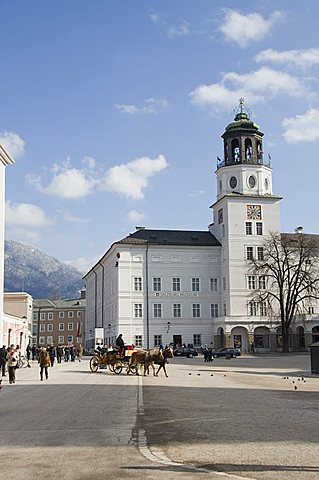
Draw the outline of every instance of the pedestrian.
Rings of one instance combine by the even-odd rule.
[[[7,354],[7,350],[5,345],[3,345],[3,346],[0,350],[0,360],[1,374],[2,376],[6,376],[6,372]]]
[[[57,346],[56,351],[57,361],[60,365],[62,361],[63,352],[63,350],[62,346]]]
[[[70,351],[69,347],[67,346],[65,346],[64,351],[64,361],[67,362],[69,361]]]
[[[26,348],[26,354],[28,363],[28,365],[31,357],[31,347],[29,343]]]
[[[18,355],[15,348],[12,344],[7,355],[7,362],[9,378],[9,383],[12,384],[16,382],[16,369],[18,361]]]
[[[251,345],[251,352],[254,353],[255,349],[254,342],[252,342]]]
[[[79,362],[81,362],[82,361],[83,349],[82,345],[80,344],[77,348],[77,357]]]
[[[120,335],[116,338],[116,346],[118,347],[120,355],[124,357],[125,353],[125,344],[123,339],[123,335],[122,334],[118,334]]]
[[[48,348],[48,352],[49,354],[51,367],[55,366],[54,365],[55,357],[55,349],[53,344],[51,344]]]
[[[48,377],[48,368],[50,365],[50,359],[49,352],[44,348],[46,347],[42,347],[40,350],[39,354],[39,358],[38,362],[40,367],[40,380],[43,381],[43,372],[45,372],[45,377],[47,381]]]
[[[76,361],[75,360],[76,353],[74,345],[72,344],[70,348],[71,363],[72,362]]]
[[[36,355],[36,345],[34,344],[31,349],[32,357],[32,361],[35,361]]]

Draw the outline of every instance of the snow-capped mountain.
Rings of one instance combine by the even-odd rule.
[[[17,241],[9,240],[5,242],[5,254],[4,258],[5,268],[4,283],[5,291],[24,291],[32,295],[33,298],[75,298],[79,297],[79,291],[84,285],[81,273],[73,267],[66,264],[49,255],[37,248]]]

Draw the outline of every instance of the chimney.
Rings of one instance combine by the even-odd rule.
[[[80,297],[81,299],[85,299],[86,297],[86,290],[85,288],[81,290],[80,293]]]
[[[301,234],[302,232],[303,234],[303,227],[301,226],[299,226],[295,228],[295,233]]]
[[[145,230],[145,227],[143,226],[135,226],[136,231],[143,230]]]

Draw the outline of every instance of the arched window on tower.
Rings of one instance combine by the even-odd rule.
[[[226,141],[225,146],[225,153],[224,151],[225,159],[225,164],[227,165],[229,162],[229,151],[228,144]]]
[[[250,138],[246,138],[245,141],[245,162],[251,163],[253,158],[252,141]]]
[[[239,163],[240,161],[240,152],[239,143],[238,139],[233,139],[231,143],[232,153],[232,162],[235,163]]]
[[[257,141],[257,162],[261,164],[262,164],[263,158],[262,143],[259,141]]]

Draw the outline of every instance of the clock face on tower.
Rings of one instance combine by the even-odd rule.
[[[261,220],[261,206],[259,205],[247,205],[247,219],[256,220]]]

